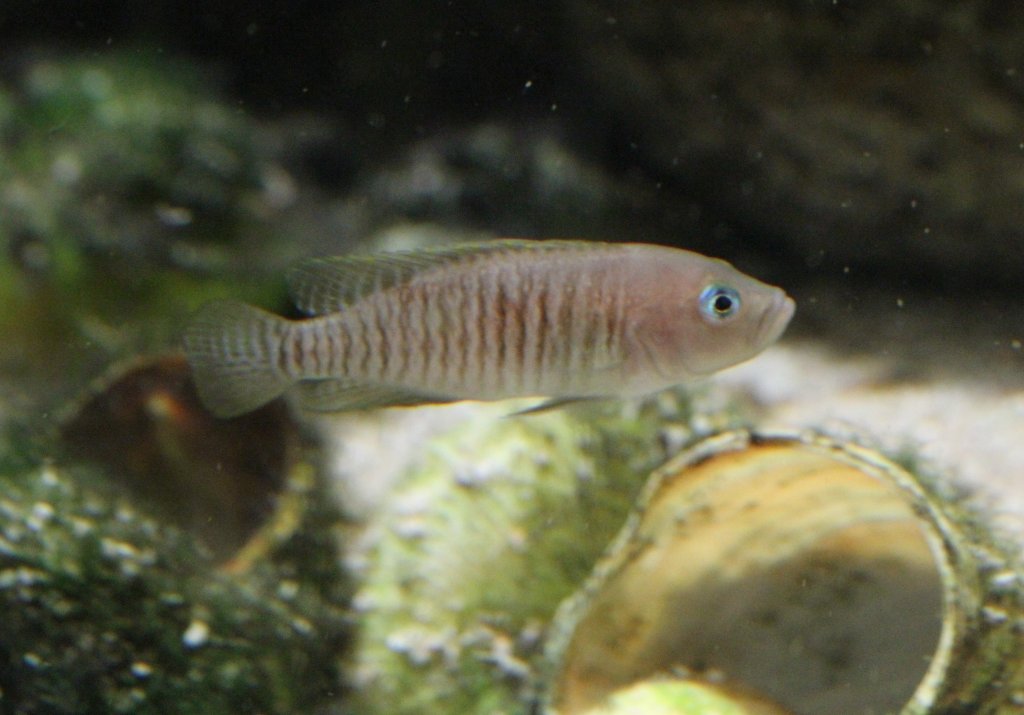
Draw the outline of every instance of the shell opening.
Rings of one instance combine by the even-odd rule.
[[[709,449],[692,451],[662,469],[649,487],[636,519],[620,536],[611,554],[595,573],[585,599],[562,609],[571,613],[548,696],[552,708],[562,715],[583,713],[605,701],[615,691],[646,679],[667,677],[714,678],[747,693],[755,693],[796,715],[848,715],[900,711],[915,700],[943,662],[951,628],[945,605],[950,598],[949,571],[941,527],[921,504],[924,498],[915,481],[893,463],[871,460],[856,450],[841,449],[823,439],[758,439],[734,433]]]

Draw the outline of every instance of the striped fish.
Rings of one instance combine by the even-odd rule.
[[[300,403],[309,410],[332,411],[519,396],[547,396],[556,400],[644,394],[703,376],[752,357],[780,337],[794,311],[794,302],[782,291],[742,274],[727,263],[683,250],[644,244],[611,244],[580,241],[497,240],[438,249],[314,259],[301,263],[286,275],[291,295],[308,320],[290,321],[234,300],[204,305],[187,329],[183,340],[200,397],[215,415],[227,417],[249,412],[298,384]]]

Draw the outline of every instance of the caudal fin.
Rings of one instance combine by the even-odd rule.
[[[253,410],[279,396],[290,386],[292,381],[277,369],[274,359],[287,328],[287,320],[238,301],[218,301],[202,306],[184,333],[185,350],[201,400],[210,411],[220,417],[233,417]]]

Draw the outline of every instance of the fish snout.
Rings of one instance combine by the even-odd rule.
[[[787,327],[795,312],[795,301],[779,288],[774,294],[765,309],[760,319],[756,335],[757,344],[763,348],[778,340]]]

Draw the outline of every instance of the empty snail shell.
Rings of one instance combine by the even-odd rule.
[[[885,712],[917,715],[971,702],[971,713],[1014,713],[1024,700],[1024,604],[1019,573],[963,505],[931,488],[928,481],[874,451],[817,434],[730,432],[715,436],[686,450],[653,475],[630,518],[583,588],[564,602],[555,618],[548,646],[550,668],[544,690],[544,711],[568,715],[584,714],[631,684],[681,670],[696,677],[709,673],[748,692],[756,692],[796,715],[857,715]]]

